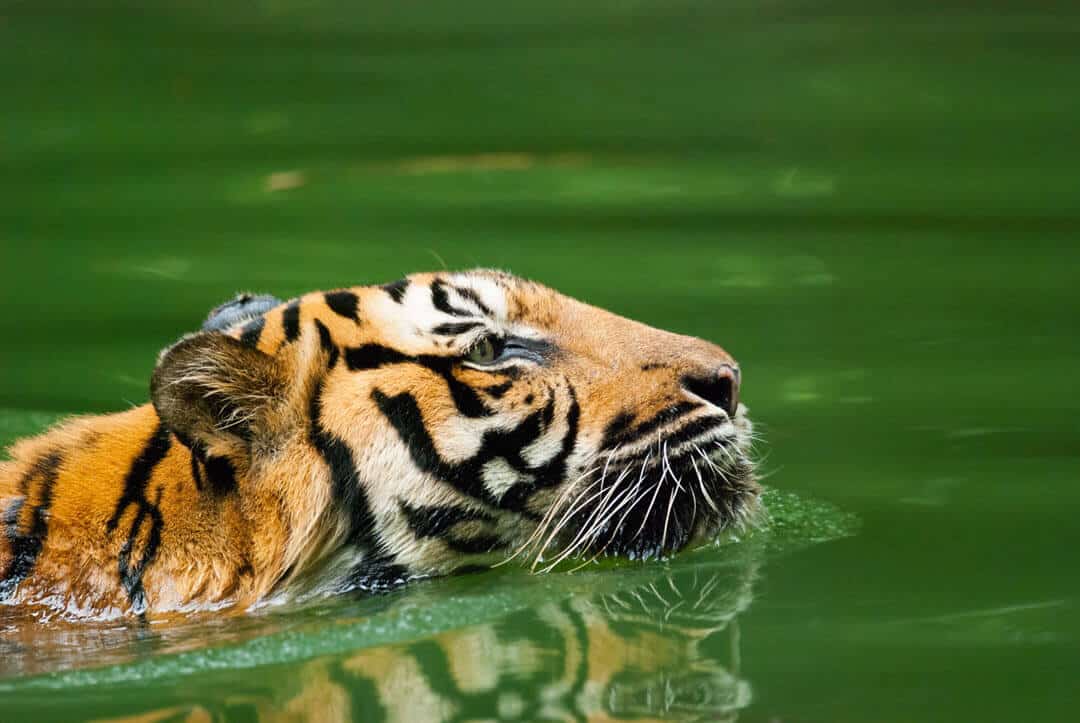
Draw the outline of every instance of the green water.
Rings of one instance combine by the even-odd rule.
[[[43,720],[160,714],[166,720],[356,720],[445,718],[799,721],[1072,720],[1080,667],[1079,403],[1072,380],[1080,345],[1080,11],[1074,3],[845,0],[363,3],[289,0],[81,4],[7,1],[0,15],[0,441],[38,429],[62,413],[115,410],[143,401],[157,350],[201,321],[207,309],[242,288],[288,296],[311,289],[390,280],[417,269],[498,265],[645,322],[709,338],[729,348],[745,368],[744,397],[764,434],[779,529],[662,564],[539,577],[508,570],[423,584],[392,595],[153,629],[35,625],[0,617],[0,720]]]

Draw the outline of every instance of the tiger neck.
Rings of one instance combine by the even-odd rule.
[[[75,419],[40,436],[19,443],[11,450],[13,460],[0,466],[0,507],[6,524],[0,548],[0,598],[27,603],[53,598],[81,601],[79,605],[135,611],[182,609],[191,605],[251,603],[269,591],[281,576],[286,532],[280,500],[249,485],[243,465],[227,456],[194,453],[163,425],[150,404],[117,414]],[[87,569],[101,569],[101,575],[75,575]]]

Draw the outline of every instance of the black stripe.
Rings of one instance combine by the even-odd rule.
[[[6,600],[14,594],[19,583],[30,575],[43,548],[48,531],[49,508],[52,502],[53,488],[57,479],[62,458],[58,452],[53,452],[35,461],[20,482],[21,498],[14,501],[5,513],[4,522],[12,557],[0,578],[0,601]],[[18,519],[31,491],[30,486],[34,480],[40,480],[37,505],[32,509],[29,529],[24,533],[19,530]]]
[[[316,319],[315,323],[319,336],[320,344],[324,351],[328,353],[328,358],[327,367],[331,369],[335,367],[341,352],[334,343],[329,330],[320,320]]]
[[[449,297],[445,283],[440,280],[434,280],[430,287],[432,302],[433,306],[438,310],[446,314],[454,316],[473,316],[470,312],[462,310],[450,304]]]
[[[346,442],[323,428],[321,423],[323,384],[321,380],[314,389],[309,405],[310,425],[309,440],[327,463],[331,474],[331,489],[335,503],[347,516],[348,531],[345,542],[364,551],[365,559],[349,573],[345,582],[346,587],[369,590],[380,589],[398,584],[407,577],[404,568],[393,563],[393,557],[387,550],[378,533],[376,520],[367,496],[367,485],[360,479],[353,454]]]
[[[143,574],[156,556],[160,540],[163,518],[158,507],[163,489],[159,486],[156,503],[151,503],[146,496],[146,489],[155,468],[166,456],[171,446],[171,433],[163,423],[159,423],[138,457],[133,462],[125,478],[123,491],[112,516],[107,523],[107,531],[115,531],[124,512],[133,504],[137,509],[118,559],[118,566],[121,583],[128,595],[133,611],[140,614],[147,610],[147,602],[142,583]],[[146,546],[139,560],[133,563],[131,557],[142,523],[149,517],[150,525]]]
[[[544,428],[548,428],[552,425],[554,418],[554,402],[553,404],[554,395],[549,388],[548,392],[550,396],[549,401],[545,406],[542,413],[541,422]]]
[[[462,554],[475,555],[489,553],[505,547],[506,544],[501,537],[491,534],[482,534],[469,538],[462,538],[451,536],[444,538],[445,544],[451,549]]]
[[[429,355],[411,356],[377,344],[368,344],[358,347],[349,347],[345,349],[345,360],[350,370],[357,371],[376,369],[385,365],[404,363],[418,364],[441,376],[447,385],[457,410],[464,416],[472,418],[491,416],[494,412],[486,405],[473,388],[457,379],[453,373],[456,358]]]
[[[662,426],[673,422],[702,407],[702,403],[686,401],[664,409],[653,417],[641,423],[635,427],[631,427],[631,423],[634,417],[631,412],[624,412],[618,415],[608,423],[601,444],[601,450],[612,449],[617,446],[631,444],[653,433]]]
[[[618,440],[625,436],[635,418],[635,413],[623,411],[614,417],[605,427],[603,438],[601,444],[602,449],[612,447],[618,444]]]
[[[293,300],[284,309],[282,313],[282,322],[286,342],[293,342],[299,337],[300,305],[299,300]]]
[[[718,428],[727,422],[727,417],[716,415],[710,415],[697,418],[674,432],[665,436],[664,440],[669,448],[684,442],[692,440]]]
[[[494,522],[494,517],[484,512],[462,507],[448,506],[414,506],[403,500],[399,500],[399,506],[411,531],[419,538],[441,538],[456,524],[469,521]]]
[[[425,426],[418,404],[412,395],[405,393],[390,397],[375,388],[371,396],[381,411],[394,427],[407,447],[414,462],[421,470],[442,478],[463,493],[491,504],[496,503],[483,484],[480,466],[475,457],[460,464],[445,463],[437,451],[433,441]]]
[[[461,296],[473,302],[484,315],[491,317],[493,314],[491,310],[480,298],[474,289],[466,287],[462,287],[454,286],[455,291]]]
[[[574,387],[567,380],[567,388],[570,399],[570,406],[566,414],[567,431],[563,438],[559,452],[548,462],[540,467],[532,484],[519,483],[510,488],[503,496],[502,504],[513,509],[523,509],[528,499],[535,491],[555,486],[564,482],[567,476],[569,458],[575,447],[578,439],[580,419],[580,407]]]
[[[117,528],[120,519],[127,507],[134,504],[139,505],[146,503],[145,490],[154,469],[166,456],[171,445],[171,433],[163,423],[159,423],[138,457],[133,462],[125,478],[123,491],[112,516],[107,523],[107,530],[111,532]]]
[[[465,333],[474,329],[485,326],[482,322],[458,322],[456,323],[446,323],[440,324],[431,329],[431,333],[442,336],[453,336]]]
[[[383,593],[394,589],[408,582],[413,577],[404,566],[389,562],[389,558],[375,558],[371,560],[364,560],[356,564],[347,574],[336,591],[342,593],[359,590],[368,593]]]
[[[441,458],[427,429],[415,398],[410,394],[404,393],[391,397],[376,389],[372,393],[372,398],[405,443],[415,464],[422,470],[451,485],[464,494],[497,507],[523,512],[525,502],[534,490],[561,483],[566,477],[566,462],[576,443],[580,410],[574,391],[569,387],[571,405],[567,413],[568,428],[559,451],[550,461],[537,467],[530,467],[523,458],[524,449],[538,439],[542,431],[541,421],[548,407],[554,409],[554,395],[543,410],[536,411],[510,430],[494,429],[485,432],[479,449],[473,457],[454,463]],[[495,458],[503,459],[526,479],[513,485],[501,498],[495,498],[483,483],[482,467]]]
[[[206,475],[213,493],[223,496],[236,491],[237,485],[235,474],[235,467],[229,459],[221,456],[211,456],[206,459],[205,464]]]
[[[491,523],[495,521],[493,517],[483,512],[455,506],[413,506],[399,499],[399,505],[412,532],[420,539],[434,538],[442,540],[450,549],[463,554],[481,554],[493,551],[506,545],[500,536],[488,533],[477,534],[471,538],[453,534],[452,528],[459,523],[473,521]]]
[[[447,384],[456,408],[464,417],[475,418],[490,416],[494,413],[480,398],[474,389],[468,385],[461,382],[453,375],[451,365],[444,362],[444,358],[434,357],[439,362],[435,364],[424,363],[424,366],[441,375]]]
[[[359,301],[357,295],[350,291],[340,290],[342,291],[335,291],[324,294],[325,301],[331,310],[344,317],[358,322],[358,307]]]
[[[383,285],[380,288],[384,291],[397,303],[401,304],[410,283],[407,279],[402,279]]]
[[[192,449],[191,454],[191,462],[190,464],[192,476],[198,491],[201,491],[203,486],[203,481],[198,457]]]
[[[160,504],[163,488],[158,485],[154,504],[148,503],[139,507],[129,534],[118,555],[118,565],[121,583],[127,593],[134,613],[142,615],[148,607],[142,579],[146,569],[156,556],[161,540],[161,532],[163,525],[163,518],[160,512]],[[142,555],[137,561],[132,562],[132,553],[143,522],[147,517],[151,521]]]
[[[495,399],[499,399],[503,397],[507,391],[511,389],[513,385],[513,381],[506,381],[506,382],[484,388],[483,391]]]
[[[410,357],[390,348],[376,344],[367,344],[359,347],[346,347],[345,352],[345,358],[348,368],[353,371],[359,371],[375,369],[385,365],[410,362],[414,361],[415,357]]]
[[[260,338],[265,324],[265,317],[259,316],[246,323],[243,327],[239,338],[240,342],[248,346],[253,348],[257,347]]]

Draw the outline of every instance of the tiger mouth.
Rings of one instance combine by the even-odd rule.
[[[551,569],[570,557],[589,560],[609,556],[637,559],[662,558],[690,546],[716,537],[720,532],[746,524],[757,506],[760,492],[749,453],[751,426],[742,406],[734,419],[707,417],[689,420],[676,429],[657,433],[655,440],[624,451],[618,448],[596,460],[591,468],[564,494],[541,523],[546,541],[536,556],[536,563]]]

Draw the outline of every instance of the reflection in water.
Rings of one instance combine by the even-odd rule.
[[[314,663],[305,670],[306,685],[289,700],[256,704],[267,720],[282,712],[303,710],[307,716],[327,720],[447,721],[464,719],[529,720],[616,719],[729,720],[750,701],[750,686],[739,677],[737,629],[733,618],[750,602],[750,581],[716,573],[703,577],[690,573],[677,580],[671,577],[620,593],[577,598],[544,606],[504,622],[474,626],[421,641],[365,651],[340,661]],[[726,632],[726,660],[701,646]]]
[[[235,687],[218,677],[212,694],[199,690],[203,706],[173,705],[111,719],[128,721],[250,719],[273,721],[345,721],[594,720],[733,721],[751,699],[751,685],[740,676],[738,615],[750,605],[756,565],[704,570],[692,568],[654,573],[613,592],[574,595],[505,616],[496,622],[477,624],[411,641],[318,658],[284,671],[268,667],[263,686],[253,687],[250,676],[237,676]]]

